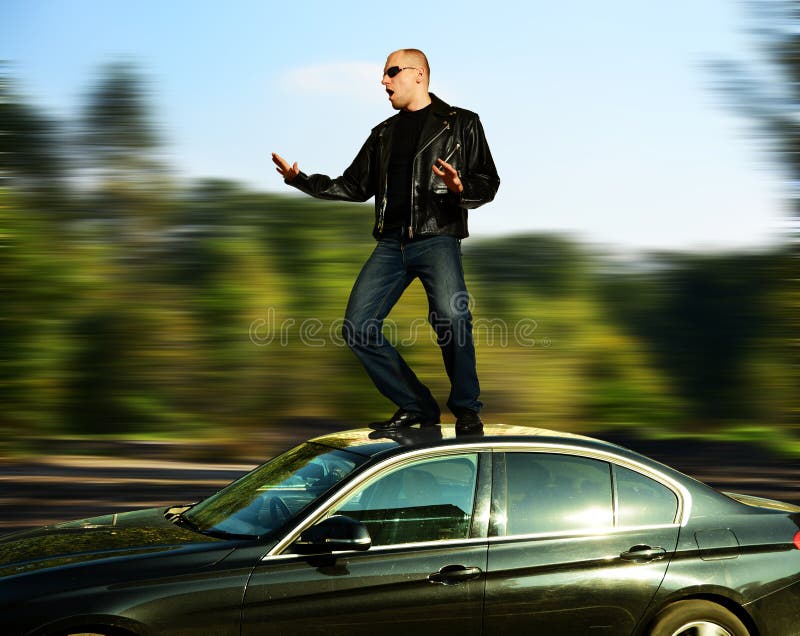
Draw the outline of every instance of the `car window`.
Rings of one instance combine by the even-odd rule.
[[[259,536],[278,529],[367,460],[367,458],[345,450],[335,449],[312,442],[307,442],[284,453],[252,471],[219,492],[198,504],[184,515],[196,530],[204,532]]]
[[[519,452],[506,454],[507,507],[506,534],[512,535],[569,531],[613,527],[613,506],[611,473],[609,464],[600,460],[556,454]]]
[[[359,489],[333,512],[346,515],[363,522],[367,526],[374,546],[468,538],[475,496],[478,455],[473,453],[418,461],[383,474]]]
[[[674,523],[677,512],[678,500],[674,492],[665,486],[649,478],[634,471],[618,466],[614,466],[614,473],[617,495],[617,525],[624,526],[657,525]]]

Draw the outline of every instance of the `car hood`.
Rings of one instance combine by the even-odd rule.
[[[164,517],[165,508],[149,509],[92,518],[0,536],[0,577],[27,573],[38,570],[125,556],[145,555],[151,553],[181,550],[199,544],[218,544],[224,540],[194,532],[176,525]]]

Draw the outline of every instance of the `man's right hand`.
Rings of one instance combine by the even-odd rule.
[[[273,152],[272,155],[272,160],[276,165],[276,169],[283,177],[287,181],[292,181],[300,172],[297,161],[292,165],[291,165],[279,155]]]

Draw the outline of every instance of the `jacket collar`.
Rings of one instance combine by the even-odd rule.
[[[452,107],[432,93],[429,93],[432,101],[431,106],[431,111],[440,118],[445,118],[454,114],[454,111]]]
[[[432,101],[429,114],[425,119],[419,138],[418,146],[418,150],[423,148],[435,137],[441,133],[443,126],[449,125],[449,122],[455,113],[451,106],[432,93],[430,95]]]
[[[456,113],[455,109],[432,93],[429,93],[431,100],[430,110],[426,118],[419,136],[418,150],[427,145],[429,141],[440,133],[443,127]],[[391,129],[397,120],[399,113],[397,113],[375,127],[381,141],[384,172],[387,168],[391,150]]]
[[[421,136],[425,137],[432,120],[431,116],[435,117],[435,122],[439,122],[455,115],[455,109],[432,93],[429,93],[431,100],[429,115],[426,119],[426,125]],[[378,128],[386,128],[392,126],[396,121],[399,115],[399,111],[375,127]],[[438,129],[438,123],[434,129]]]

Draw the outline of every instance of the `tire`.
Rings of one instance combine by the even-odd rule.
[[[738,617],[722,606],[712,602],[703,600],[688,600],[677,602],[667,607],[657,615],[647,636],[750,636],[750,633]]]

